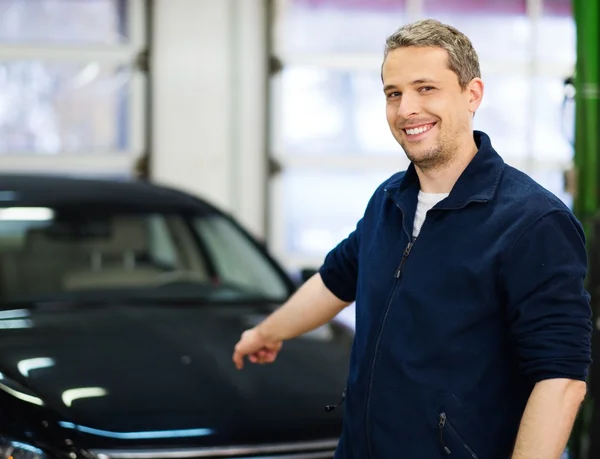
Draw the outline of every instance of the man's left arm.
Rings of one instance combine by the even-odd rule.
[[[586,382],[560,378],[540,381],[536,384],[527,404],[520,426],[512,459],[531,459],[560,458],[568,441],[575,419],[586,392]]]
[[[569,212],[560,210],[551,212],[537,220],[518,237],[503,263],[501,281],[506,296],[511,339],[515,347],[520,369],[535,385],[522,418],[512,458],[517,459],[559,459],[566,446],[577,414],[586,392],[586,378],[591,359],[591,317],[590,298],[584,287],[587,270],[587,258],[584,234],[581,226]]]

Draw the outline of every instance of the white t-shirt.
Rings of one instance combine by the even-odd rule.
[[[427,212],[432,208],[439,202],[447,197],[450,193],[427,193],[420,191],[418,197],[418,202],[413,228],[413,237],[417,237],[426,218]]]

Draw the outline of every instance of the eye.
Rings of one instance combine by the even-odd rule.
[[[419,88],[419,92],[428,92],[436,88],[430,86],[426,86],[424,87]]]
[[[386,98],[389,99],[397,97],[398,97],[402,94],[399,92],[391,92],[387,94],[386,93]]]

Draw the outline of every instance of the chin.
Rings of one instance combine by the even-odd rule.
[[[435,158],[440,154],[436,151],[430,148],[418,148],[412,147],[410,148],[404,148],[406,155],[410,161],[417,163],[421,161],[428,161]]]
[[[423,169],[427,169],[433,166],[441,164],[445,162],[444,156],[438,149],[426,148],[420,149],[416,149],[412,148],[410,151],[405,150],[408,159],[417,166]]]

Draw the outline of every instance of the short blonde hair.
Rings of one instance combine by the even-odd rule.
[[[478,55],[468,37],[452,26],[445,24],[433,19],[425,19],[405,25],[387,38],[384,55],[384,61],[390,51],[404,47],[437,47],[446,50],[448,54],[448,66],[458,77],[459,83],[462,89],[466,89],[467,85],[472,79],[481,77]]]

